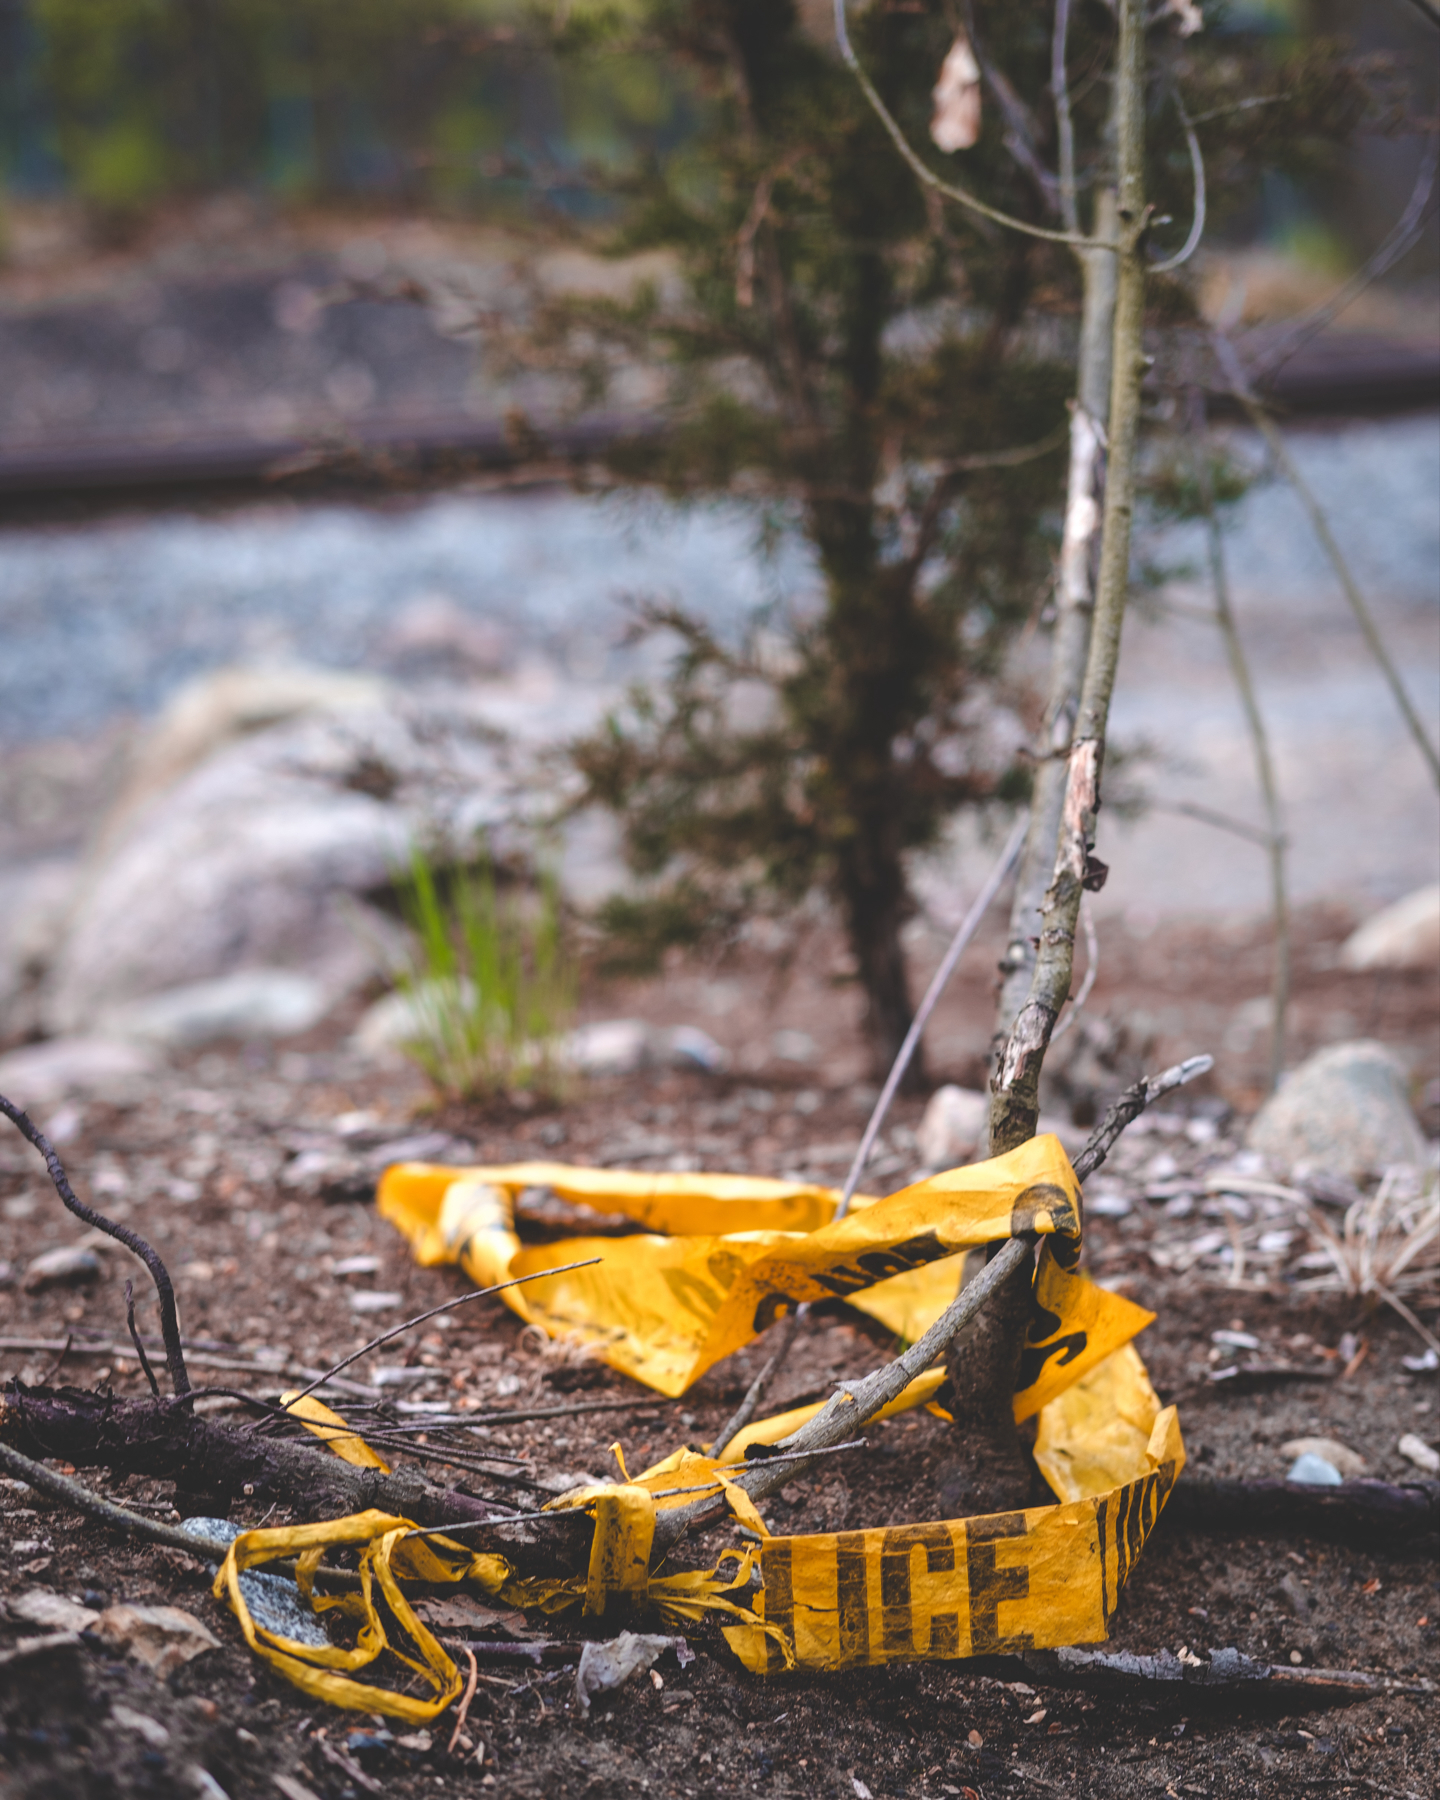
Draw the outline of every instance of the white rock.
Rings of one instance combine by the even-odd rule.
[[[1399,1163],[1424,1165],[1427,1144],[1409,1105],[1405,1068],[1394,1054],[1377,1042],[1363,1040],[1331,1046],[1308,1059],[1261,1108],[1247,1132],[1247,1143],[1285,1171],[1309,1164],[1324,1172],[1359,1179]]]
[[[1416,1434],[1408,1433],[1400,1438],[1397,1447],[1400,1454],[1424,1472],[1431,1475],[1440,1474],[1440,1454]]]
[[[1286,1479],[1291,1482],[1307,1485],[1342,1485],[1343,1477],[1338,1469],[1327,1459],[1311,1452],[1300,1455],[1288,1471]]]
[[[665,1048],[660,1034],[643,1020],[618,1019],[589,1023],[576,1028],[563,1039],[560,1058],[563,1065],[583,1074],[605,1076],[630,1074],[664,1060]]]
[[[1344,943],[1339,954],[1340,966],[1351,971],[1378,970],[1433,970],[1440,962],[1440,884],[1416,890],[1365,921]]]
[[[134,1732],[154,1748],[162,1748],[170,1742],[171,1735],[168,1729],[158,1721],[119,1702],[112,1702],[109,1718],[120,1728]]]
[[[1334,1468],[1347,1480],[1364,1476],[1368,1466],[1364,1457],[1340,1441],[1322,1437],[1306,1437],[1289,1441],[1281,1446],[1281,1455],[1292,1458],[1298,1458],[1308,1455],[1319,1457]]]
[[[102,1018],[107,1031],[114,1037],[136,1039],[171,1048],[188,1048],[226,1038],[250,1040],[288,1037],[308,1031],[325,1016],[330,999],[320,982],[293,970],[252,968],[210,980],[184,984],[108,1010]]]
[[[83,1243],[56,1247],[33,1259],[27,1267],[22,1283],[23,1290],[33,1293],[50,1286],[82,1284],[98,1279],[101,1273],[101,1264],[94,1250]]]
[[[434,1039],[440,1022],[462,1009],[469,1011],[475,1005],[475,988],[469,980],[462,978],[458,981],[445,979],[421,982],[406,990],[396,990],[373,1003],[362,1016],[351,1038],[352,1048],[374,1059],[402,1051],[405,1046]]]
[[[772,1039],[773,1054],[779,1060],[807,1064],[814,1061],[817,1053],[817,1045],[809,1033],[793,1029],[782,1029],[775,1032]]]
[[[349,1309],[358,1314],[370,1314],[397,1308],[402,1304],[403,1296],[398,1292],[371,1290],[353,1291],[349,1296]]]
[[[99,1037],[75,1036],[30,1045],[0,1057],[0,1092],[27,1109],[49,1106],[71,1093],[112,1094],[131,1090],[156,1071],[157,1058],[140,1045]]]
[[[989,1100],[986,1094],[948,1084],[932,1093],[917,1133],[917,1149],[922,1166],[934,1170],[954,1168],[975,1160],[987,1135]]]

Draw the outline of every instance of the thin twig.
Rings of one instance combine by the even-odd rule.
[[[127,1324],[140,1364],[153,1396],[159,1399],[159,1388],[140,1337],[135,1320],[135,1306],[133,1294],[133,1282],[128,1278],[125,1283],[125,1293]]]
[[[1312,337],[1346,309],[1367,287],[1382,276],[1412,248],[1424,227],[1426,210],[1440,164],[1440,140],[1432,140],[1417,172],[1415,184],[1404,212],[1385,239],[1367,261],[1329,297],[1293,321],[1283,337],[1251,361],[1252,379],[1268,380]]]
[[[1184,129],[1191,163],[1193,187],[1193,213],[1190,231],[1182,248],[1169,258],[1149,266],[1149,274],[1167,273],[1188,261],[1200,244],[1206,224],[1206,181],[1203,157],[1196,132],[1177,88],[1173,93],[1175,104]]]
[[[1015,824],[1001,854],[957,930],[920,1003],[875,1104],[850,1168],[831,1223],[843,1220],[891,1104],[918,1045],[924,1029],[963,952],[969,944],[1024,845],[1029,825],[1029,814],[1022,814]],[[803,1319],[809,1316],[809,1303],[802,1303],[786,1322],[779,1344],[751,1385],[742,1402],[715,1440],[713,1455],[719,1456],[754,1416],[772,1380],[787,1359]]]
[[[513,1286],[595,1265],[603,1259],[598,1256],[581,1261],[517,1277],[462,1295],[435,1307],[374,1338],[352,1354],[334,1365],[296,1394],[288,1404],[293,1406],[367,1354],[431,1319],[476,1299],[490,1295]]]
[[[58,1156],[47,1137],[33,1123],[23,1110],[0,1094],[0,1113],[4,1114],[43,1157],[53,1185],[65,1208],[85,1223],[122,1243],[147,1265],[158,1294],[166,1360],[175,1394],[187,1394],[191,1386],[181,1345],[173,1285],[164,1262],[150,1244],[131,1229],[90,1208],[75,1196]]]
[[[447,1754],[453,1755],[464,1727],[468,1711],[478,1686],[478,1664],[474,1651],[467,1645],[461,1645],[470,1665],[466,1686],[458,1708],[456,1722],[447,1746]]]
[[[1144,1078],[1121,1094],[1109,1109],[1072,1164],[1077,1179],[1082,1183],[1101,1166],[1113,1144],[1126,1127],[1159,1097],[1211,1070],[1214,1058],[1208,1054],[1199,1054],[1170,1067],[1154,1078]]]
[[[52,1381],[64,1363],[73,1343],[73,1333],[67,1335],[52,1363],[45,1371],[40,1378],[40,1385],[47,1385]]]
[[[913,149],[859,62],[849,39],[845,16],[845,0],[834,0],[834,16],[837,45],[870,104],[903,158],[919,179],[929,187],[980,216],[1025,235],[1080,248],[1114,248],[1104,240],[1088,238],[1072,231],[1058,231],[1034,225],[991,206],[966,190],[937,176]]]
[[[1052,41],[1051,83],[1056,119],[1058,146],[1060,207],[1066,230],[1079,234],[1079,225],[1075,171],[1075,138],[1068,84],[1066,53],[1071,0],[1056,0]]]
[[[1379,633],[1378,627],[1332,532],[1326,514],[1300,471],[1281,432],[1258,399],[1235,350],[1225,333],[1216,327],[1212,338],[1222,369],[1236,397],[1262,435],[1304,509],[1327,556],[1369,648],[1436,783],[1440,788],[1440,754],[1432,743]]]
[[[1268,1090],[1273,1093],[1278,1087],[1285,1060],[1287,1015],[1290,983],[1290,937],[1285,858],[1286,843],[1279,791],[1266,727],[1233,611],[1224,556],[1223,538],[1209,467],[1201,454],[1193,459],[1205,515],[1215,613],[1250,736],[1257,776],[1269,828],[1267,850],[1270,874],[1274,943],[1272,982],[1272,1011]],[[1200,413],[1198,396],[1192,396],[1192,413]]]
[[[228,1552],[228,1544],[195,1536],[169,1524],[150,1519],[105,1499],[80,1483],[28,1458],[0,1440],[0,1464],[9,1474],[64,1505],[134,1537],[188,1551],[197,1556],[211,1555],[222,1561]]]

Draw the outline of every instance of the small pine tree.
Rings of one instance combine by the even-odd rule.
[[[698,124],[682,150],[643,169],[628,190],[616,248],[666,250],[680,270],[679,295],[650,290],[632,304],[563,304],[542,325],[551,338],[660,361],[670,377],[670,428],[663,438],[619,447],[611,470],[680,498],[745,495],[765,525],[781,521],[804,533],[823,583],[823,603],[810,614],[784,610],[734,644],[675,606],[646,610],[641,624],[675,632],[680,648],[664,692],[642,692],[573,750],[589,798],[618,812],[642,893],[611,904],[604,921],[627,947],[650,952],[731,928],[758,905],[825,891],[843,921],[866,1004],[865,1031],[877,1073],[886,1070],[912,1018],[900,932],[912,908],[905,858],[933,841],[958,807],[1024,793],[1024,770],[986,770],[971,747],[965,710],[1040,597],[1057,497],[1069,374],[1060,355],[1041,356],[1021,331],[1036,272],[1031,243],[937,218],[832,50],[806,35],[789,0],[664,1],[643,8],[643,28],[692,79]],[[859,25],[871,66],[917,140],[926,132],[929,91],[949,40],[942,16],[875,9]],[[1034,206],[1007,157],[982,151],[987,177],[1013,208]],[[736,692],[759,683],[769,701],[741,721]],[[990,456],[1039,443],[1044,453],[1015,467]]]

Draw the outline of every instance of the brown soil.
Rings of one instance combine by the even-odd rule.
[[[1434,1713],[1440,1595],[1433,1545],[1186,1533],[1162,1522],[1124,1593],[1112,1645],[1137,1651],[1234,1646],[1258,1659],[1377,1671],[1399,1686],[1361,1704],[1304,1709],[1224,1694],[1116,1698],[1049,1686],[1016,1664],[921,1664],[761,1682],[740,1670],[718,1636],[695,1632],[696,1661],[599,1698],[584,1720],[567,1669],[489,1666],[472,1714],[485,1763],[447,1756],[448,1719],[426,1747],[403,1728],[311,1703],[249,1656],[197,1559],[124,1541],[12,1484],[3,1486],[4,1598],[41,1586],[94,1604],[158,1600],[195,1612],[222,1643],[166,1680],[88,1644],[9,1664],[0,1678],[0,1795],[8,1796],[215,1796],[198,1770],[232,1798],[465,1793],[524,1796],[881,1796],[1431,1794],[1440,1771]],[[321,1040],[276,1059],[240,1048],[204,1054],[125,1102],[74,1104],[52,1117],[78,1190],[150,1235],[175,1275],[186,1336],[223,1362],[279,1355],[320,1368],[384,1327],[462,1290],[454,1270],[420,1270],[367,1203],[375,1170],[406,1136],[436,1134],[408,1152],[453,1160],[542,1156],[621,1165],[803,1171],[838,1182],[867,1110],[847,988],[797,984],[769,1008],[752,970],[680,970],[661,983],[595,997],[594,1011],[691,1018],[724,1034],[738,1058],[777,1027],[808,1031],[821,1047],[810,1067],[751,1054],[753,1072],[721,1079],[669,1073],[594,1085],[558,1109],[416,1112],[424,1095],[412,1077],[367,1072]],[[1129,1133],[1093,1187],[1132,1210],[1090,1219],[1086,1254],[1095,1273],[1158,1312],[1139,1345],[1163,1399],[1177,1399],[1192,1464],[1223,1476],[1283,1475],[1282,1443],[1305,1434],[1342,1439],[1383,1479],[1417,1478],[1395,1447],[1405,1432],[1436,1439],[1435,1379],[1403,1365],[1422,1347],[1410,1327],[1340,1296],[1297,1291],[1303,1234],[1279,1252],[1250,1243],[1238,1287],[1219,1247],[1200,1176],[1237,1153],[1239,1129],[1225,1102],[1252,1098],[1263,1042],[1226,1052],[1213,1034],[1264,986],[1264,935],[1169,930],[1132,943],[1105,932],[1094,1017],[1152,1009],[1144,1057],[1152,1067],[1173,1048],[1222,1051],[1219,1081]],[[670,1404],[605,1370],[594,1385],[492,1300],[380,1350],[351,1373],[373,1381],[377,1366],[411,1371],[385,1394],[521,1408],[634,1396],[636,1409],[493,1428],[493,1441],[540,1479],[606,1471],[617,1436],[632,1468],[716,1429],[767,1352],[762,1339]],[[140,1392],[134,1363],[87,1351],[85,1338],[123,1343],[124,1253],[107,1251],[94,1284],[25,1294],[17,1278],[40,1250],[81,1235],[43,1183],[37,1158],[14,1136],[0,1144],[0,1255],[13,1265],[0,1299],[0,1337],[72,1344],[59,1378]],[[786,1533],[933,1518],[956,1441],[945,1423],[921,1414],[869,1430],[869,1448],[796,1485],[766,1511]],[[1335,1014],[1415,1051],[1419,1086],[1434,1079],[1436,983],[1360,980],[1329,967],[1342,922],[1317,920],[1303,941],[1296,1018],[1302,1049],[1335,1034]],[[815,1322],[773,1397],[777,1408],[889,1353],[876,1327],[837,1304]],[[979,958],[942,1018],[931,1075],[977,1073],[959,1038],[988,1013],[988,978]],[[1212,1342],[1217,1328],[1258,1338],[1255,1360],[1290,1363],[1298,1377],[1254,1394],[1210,1379],[1234,1352]],[[868,1185],[888,1192],[912,1175],[919,1102],[899,1104]],[[0,1375],[55,1379],[57,1351],[4,1348]],[[163,1513],[170,1489],[81,1471],[92,1484]],[[728,1015],[697,1016],[690,986],[725,979],[740,989]],[[277,1382],[201,1365],[192,1377],[271,1391]],[[349,1298],[363,1289],[400,1295],[389,1311],[356,1313]],[[34,1628],[0,1619],[0,1652]],[[137,1713],[166,1728],[160,1744],[127,1722]],[[334,1264],[366,1254],[374,1270],[337,1276]]]

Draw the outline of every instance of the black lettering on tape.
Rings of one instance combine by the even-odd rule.
[[[1081,1330],[1064,1335],[1047,1344],[1036,1346],[1026,1346],[1022,1351],[1016,1387],[1016,1394],[1023,1393],[1038,1382],[1049,1360],[1058,1355],[1059,1361],[1056,1366],[1062,1368],[1083,1354],[1088,1344],[1088,1333]]]
[[[848,1532],[837,1535],[836,1542],[839,1648],[839,1666],[847,1666],[868,1662],[870,1658],[869,1633],[868,1574],[864,1532]]]
[[[794,1618],[792,1545],[789,1540],[780,1539],[767,1542],[762,1551],[762,1574],[764,1586],[764,1616],[766,1623],[778,1627],[794,1646],[795,1631]],[[767,1673],[777,1673],[787,1666],[779,1645],[767,1634],[766,1641]]]
[[[926,1572],[933,1575],[955,1571],[954,1545],[948,1528],[939,1522],[891,1528],[883,1537],[881,1551],[882,1649],[887,1655],[927,1654],[942,1657],[958,1656],[958,1613],[929,1613],[928,1642],[916,1642],[916,1621],[912,1582],[912,1554],[917,1549],[924,1549]]]
[[[1029,1566],[997,1566],[996,1543],[1027,1536],[1024,1514],[1017,1511],[966,1520],[966,1553],[969,1593],[971,1654],[1009,1654],[1034,1647],[1031,1633],[1001,1634],[997,1611],[1001,1603],[1029,1598]]]

